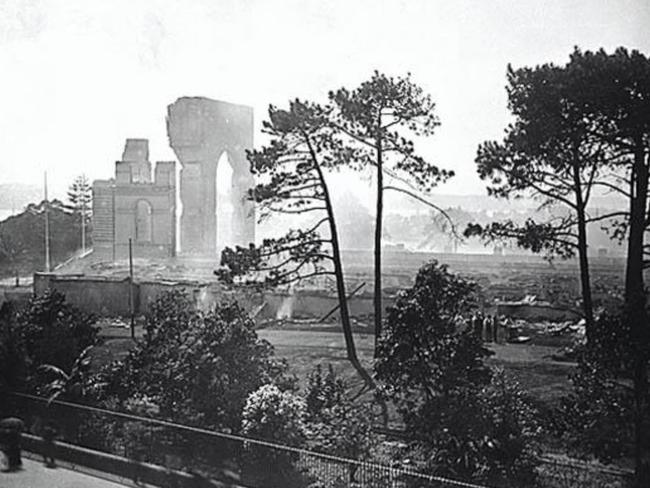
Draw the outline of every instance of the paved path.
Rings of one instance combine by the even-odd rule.
[[[46,468],[41,462],[23,458],[23,470],[9,473],[0,472],[0,487],[5,488],[122,488],[127,485],[119,484],[78,472],[59,467],[55,469]]]

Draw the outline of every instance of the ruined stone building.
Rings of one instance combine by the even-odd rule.
[[[110,180],[96,180],[93,184],[93,232],[94,254],[103,260],[116,260],[128,256],[128,242],[132,238],[133,254],[139,257],[166,257],[175,255],[176,229],[176,171],[174,162],[158,162],[155,167],[155,174],[152,181],[152,168],[149,159],[148,141],[144,139],[127,139],[123,153],[122,160],[115,163],[115,178]]]
[[[180,187],[177,193],[176,162],[158,162],[155,167],[153,180],[147,139],[127,139],[121,161],[115,163],[115,179],[95,181],[93,185],[93,239],[95,256],[102,260],[122,259],[128,255],[128,241],[132,239],[134,257],[162,258],[175,256],[179,246],[183,254],[206,256],[215,256],[224,246],[245,245],[255,240],[255,218],[253,204],[247,198],[247,191],[255,184],[246,159],[246,150],[253,146],[253,110],[249,107],[197,97],[182,97],[168,107],[167,130],[170,145],[180,162]],[[178,214],[180,214],[180,237],[176,236]],[[177,213],[177,200],[181,209]]]

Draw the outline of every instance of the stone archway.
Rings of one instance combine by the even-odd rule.
[[[253,204],[246,198],[248,191],[254,184],[254,179],[249,169],[245,151],[253,146],[253,111],[250,107],[198,97],[182,97],[168,107],[167,129],[170,145],[181,163],[180,182],[180,197],[183,209],[180,221],[180,242],[182,253],[213,255],[217,252],[216,231],[216,189],[217,165],[222,154],[226,151],[232,170],[232,189],[233,207],[232,244],[245,245],[255,240],[255,217]]]
[[[153,212],[151,203],[143,199],[141,199],[136,202],[135,209],[135,241],[139,243],[150,243],[153,239]]]

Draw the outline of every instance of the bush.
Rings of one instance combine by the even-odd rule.
[[[632,379],[635,342],[632,337],[630,325],[622,313],[611,313],[605,312],[596,320],[592,339],[579,351],[577,371],[570,377],[575,390],[563,400],[555,418],[555,430],[577,455],[593,455],[600,460],[606,462],[632,455],[634,434],[634,395]],[[650,449],[650,440],[646,439],[644,443],[644,449]],[[645,421],[650,423],[650,411],[645,412]]]
[[[32,367],[32,373],[39,365],[46,364],[55,366],[66,372],[70,371],[80,354],[88,347],[97,343],[98,328],[93,326],[97,319],[93,316],[82,312],[65,301],[65,297],[62,293],[55,291],[46,291],[43,295],[39,296],[34,295],[24,309],[19,311],[17,320],[23,337],[26,352]]]
[[[533,420],[535,414],[520,390],[500,373],[494,374],[483,362],[489,354],[461,317],[470,312],[475,303],[476,285],[448,272],[447,268],[432,262],[420,268],[413,287],[399,294],[394,306],[388,310],[387,323],[378,349],[379,353],[375,368],[385,394],[393,400],[404,420],[413,455],[432,473],[475,480],[503,480],[509,478],[529,482],[533,476],[533,448],[538,429]]]
[[[87,348],[96,344],[98,328],[94,327],[95,318],[80,311],[65,301],[65,295],[55,291],[49,291],[41,296],[33,296],[23,308],[16,308],[9,304],[3,304],[0,314],[0,385],[13,389],[23,389],[29,386],[38,387],[36,374],[42,365],[49,365],[69,374],[80,356]]]
[[[16,313],[12,305],[8,302],[4,302],[0,308],[0,389],[19,390],[24,387],[27,377],[27,358],[21,330],[16,321]]]
[[[242,433],[251,437],[294,447],[303,445],[306,437],[305,414],[305,402],[301,397],[289,392],[283,392],[277,386],[268,384],[261,387],[249,395],[242,413]]]
[[[326,375],[319,364],[309,376],[306,394],[306,420],[309,432],[309,438],[308,445],[314,450],[328,454],[359,460],[367,460],[373,448],[377,443],[372,431],[373,419],[372,411],[369,406],[355,402],[349,397],[345,381],[337,376],[330,364]]]
[[[307,432],[305,422],[306,405],[302,398],[290,392],[284,392],[274,385],[264,385],[249,396],[242,414],[242,433],[253,438],[293,447],[300,447],[304,445]],[[306,480],[295,466],[298,456],[295,452],[251,443],[244,452],[244,471],[247,481],[270,486],[299,486],[306,484]]]
[[[410,434],[420,435],[422,419],[429,415],[431,407],[438,402],[444,406],[447,399],[464,392],[468,388],[480,388],[489,383],[491,374],[482,360],[491,354],[469,328],[462,325],[458,318],[472,309],[477,285],[448,272],[446,266],[440,266],[435,261],[424,266],[418,273],[414,286],[398,295],[395,305],[389,308],[384,333],[379,343],[375,370],[385,392],[395,403],[403,417]]]
[[[178,421],[216,429],[238,430],[241,425],[241,413],[249,394],[261,386],[273,382],[286,383],[286,365],[274,358],[272,346],[258,337],[254,330],[254,324],[243,309],[234,303],[220,306],[209,312],[196,311],[190,300],[182,293],[175,291],[159,296],[147,317],[145,338],[121,362],[115,363],[104,369],[101,380],[105,384],[103,399],[114,397],[123,402],[136,395],[145,395],[158,405],[162,417]]]

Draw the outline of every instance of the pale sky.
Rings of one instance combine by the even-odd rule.
[[[47,169],[54,196],[61,196],[75,175],[85,172],[91,179],[111,177],[127,136],[149,138],[152,161],[175,159],[167,143],[164,120],[167,105],[180,96],[202,96],[254,106],[258,127],[269,103],[282,105],[295,96],[324,102],[328,90],[342,86],[353,87],[377,69],[396,76],[409,72],[435,98],[442,125],[434,136],[419,147],[424,155],[441,166],[455,169],[458,176],[438,190],[442,193],[484,193],[484,186],[475,174],[473,160],[478,142],[500,137],[508,120],[505,86],[506,65],[511,62],[515,67],[551,62],[564,63],[575,44],[585,50],[626,46],[650,54],[650,0],[509,1],[359,0],[207,0],[203,1],[67,0],[0,0],[0,182],[42,182],[42,172]]]

